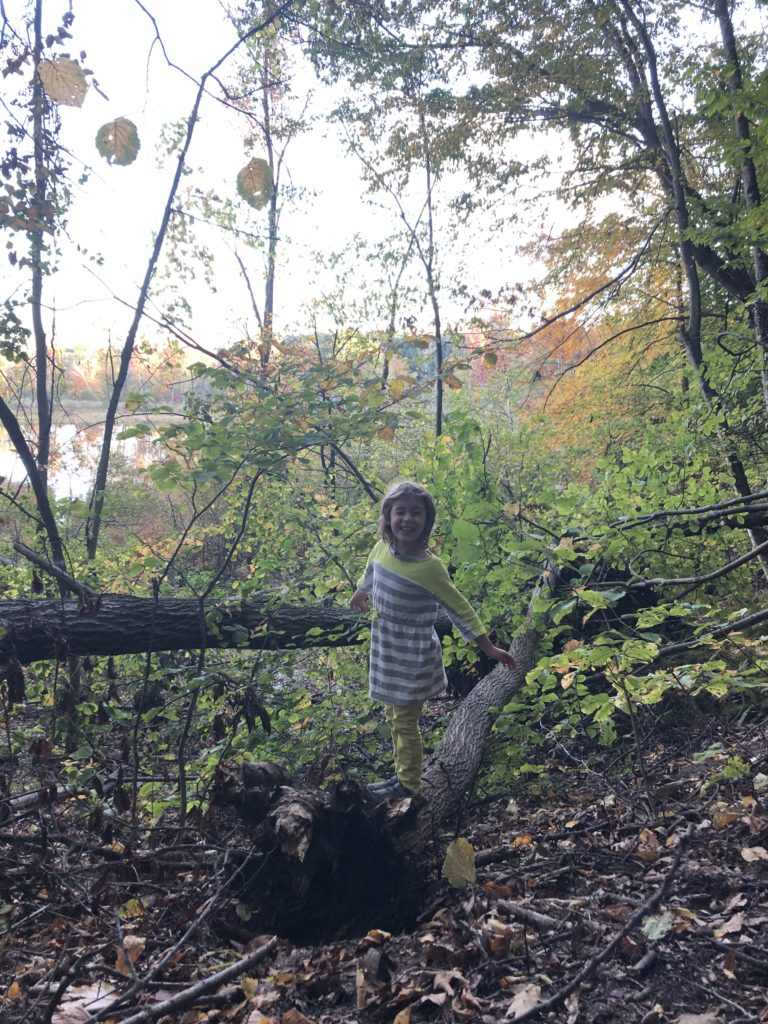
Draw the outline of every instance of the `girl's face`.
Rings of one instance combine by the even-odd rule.
[[[402,554],[416,554],[423,547],[421,539],[426,527],[426,506],[420,497],[407,495],[397,499],[392,506],[390,513],[390,529],[395,541],[397,551]]]

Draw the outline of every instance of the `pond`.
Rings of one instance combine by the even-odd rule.
[[[92,486],[103,435],[102,425],[80,426],[73,422],[63,422],[52,427],[52,455],[49,479],[50,488],[56,498],[85,499]],[[112,469],[127,464],[135,468],[141,468],[151,463],[154,456],[153,441],[151,437],[132,437],[122,440],[114,440],[112,448]],[[0,476],[5,484],[22,484],[26,476],[22,462],[5,434],[0,432]]]

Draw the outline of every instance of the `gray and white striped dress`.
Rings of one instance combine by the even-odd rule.
[[[362,592],[372,595],[374,611],[371,632],[369,697],[387,704],[400,705],[423,701],[441,692],[446,684],[440,640],[434,627],[438,609],[442,608],[465,639],[472,640],[487,632],[471,605],[454,586],[441,559],[432,553],[422,557],[398,556],[383,539],[375,545],[369,556],[365,571],[357,585]]]

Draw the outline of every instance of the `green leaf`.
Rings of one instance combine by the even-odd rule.
[[[108,122],[99,129],[96,136],[96,144],[98,152],[111,164],[128,165],[134,162],[141,146],[136,125],[127,118],[120,117],[112,121]]]
[[[579,589],[577,592],[580,599],[589,605],[594,609],[605,609],[625,595],[625,591],[621,590],[614,591],[610,590],[600,591],[585,589]]]
[[[453,522],[451,529],[452,535],[458,540],[467,540],[473,543],[479,542],[480,538],[480,532],[477,526],[473,523],[459,519]]]
[[[674,928],[674,917],[666,910],[663,914],[648,917],[643,920],[642,931],[650,941],[656,941],[667,935]]]

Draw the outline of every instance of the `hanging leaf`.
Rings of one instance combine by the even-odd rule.
[[[447,849],[442,871],[443,875],[453,887],[464,888],[476,882],[475,859],[475,851],[472,845],[466,838],[460,837],[452,842]]]
[[[96,145],[99,153],[110,163],[121,165],[128,165],[134,162],[141,146],[136,125],[127,118],[120,117],[103,125],[98,131],[96,137]]]
[[[267,204],[272,194],[273,186],[272,171],[267,161],[261,158],[254,158],[237,174],[237,189],[240,196],[254,208],[261,209]]]
[[[78,107],[82,106],[88,87],[88,83],[82,70],[76,62],[65,58],[61,58],[54,60],[42,60],[38,67],[38,74],[44,90],[49,98],[58,104]]]
[[[0,679],[5,679],[7,686],[7,695],[8,703],[11,708],[16,704],[21,704],[26,700],[25,683],[25,677],[23,669],[18,659],[12,657],[0,670]]]

